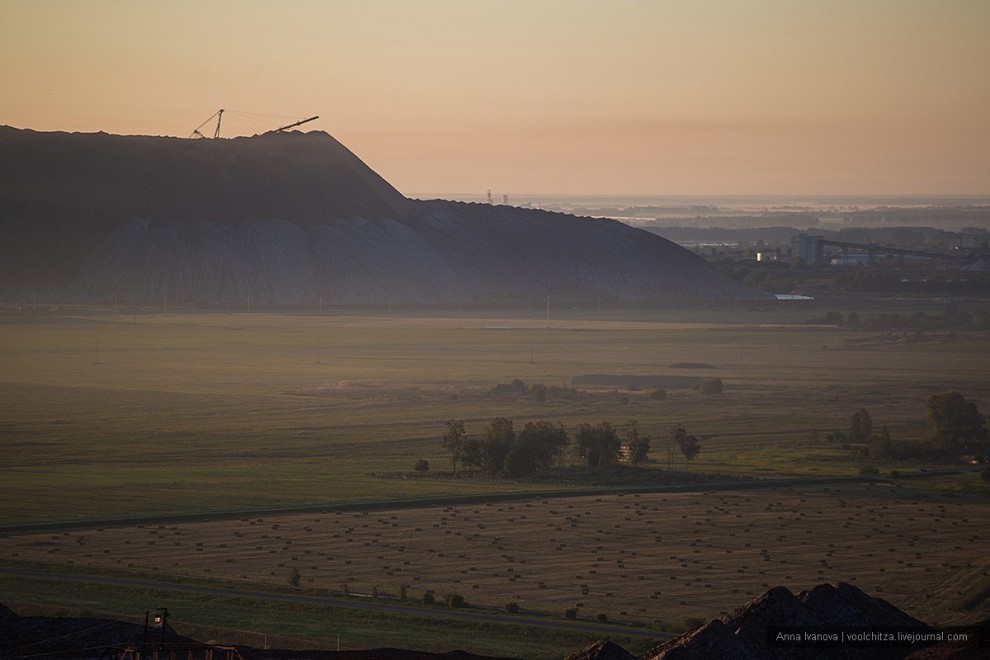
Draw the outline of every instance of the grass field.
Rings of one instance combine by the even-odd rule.
[[[496,313],[338,312],[319,314],[9,314],[0,318],[0,525],[257,509],[431,496],[554,490],[582,484],[404,477],[418,458],[428,459],[435,473],[451,469],[438,445],[444,419],[464,419],[469,433],[479,433],[494,415],[524,422],[547,418],[569,427],[606,420],[619,426],[636,419],[640,432],[653,435],[652,467],[666,467],[668,431],[679,422],[701,439],[702,452],[689,470],[761,477],[857,475],[864,463],[822,439],[862,406],[897,439],[925,438],[924,402],[930,394],[954,388],[986,410],[990,402],[990,339],[984,335],[889,335],[801,325],[811,313],[555,310],[548,329],[543,309]],[[849,579],[921,617],[947,623],[982,610],[956,608],[987,569],[972,553],[977,522],[989,488],[969,471],[925,481],[966,496],[940,505],[916,493],[901,500],[901,488],[846,496],[847,507],[820,491],[780,495],[780,511],[763,494],[661,495],[574,501],[575,513],[556,500],[488,507],[370,513],[367,519],[305,517],[251,524],[240,519],[172,530],[120,528],[72,532],[70,537],[0,539],[10,553],[4,565],[43,563],[77,570],[154,571],[192,581],[211,574],[254,583],[285,583],[285,573],[298,563],[304,588],[337,589],[350,578],[356,589],[458,590],[469,600],[499,605],[508,600],[557,614],[564,606],[646,621],[715,616],[778,583],[801,589],[829,579]],[[727,387],[719,397],[671,388],[665,401],[654,401],[643,391],[595,389],[572,401],[495,396],[490,389],[514,379],[563,386],[582,373],[720,377]],[[937,552],[927,545],[930,512],[940,519]],[[857,506],[872,508],[874,521],[853,520]],[[880,464],[880,472],[916,470],[917,465]],[[338,568],[350,548],[361,548],[345,572]],[[815,543],[826,529],[833,554]],[[576,527],[560,521],[581,512]],[[650,525],[623,525],[648,516]],[[667,541],[671,522],[680,531]],[[894,579],[894,568],[912,580]]]
[[[417,458],[427,458],[435,469],[448,469],[437,442],[445,418],[465,419],[469,432],[480,432],[490,418],[500,414],[522,422],[546,417],[573,427],[583,422],[639,420],[640,430],[663,439],[678,422],[703,439],[696,469],[753,474],[808,474],[853,473],[859,469],[839,449],[810,441],[811,432],[845,427],[852,412],[862,405],[898,439],[924,436],[924,400],[931,393],[953,388],[978,401],[986,400],[990,339],[965,337],[926,342],[892,341],[867,349],[846,349],[850,334],[832,328],[559,319],[547,330],[544,319],[316,316],[204,315],[22,319],[15,316],[0,324],[2,470],[8,497],[0,514],[0,523],[129,515],[479,491],[532,488],[531,484],[438,480],[388,480],[369,475],[409,471]],[[722,397],[704,397],[687,390],[670,390],[667,401],[651,401],[644,392],[599,391],[587,399],[544,403],[489,395],[494,384],[517,379],[560,386],[585,373],[702,375],[722,377],[727,387]],[[669,364],[706,362],[710,370],[675,369]]]
[[[480,654],[503,657],[510,651],[514,658],[560,658],[560,649],[580,649],[601,636],[578,631],[532,626],[526,617],[510,617],[503,623],[459,621],[436,616],[436,610],[411,607],[406,614],[381,613],[353,608],[327,607],[300,603],[264,601],[252,598],[189,594],[174,590],[71,583],[51,580],[11,578],[4,583],[5,604],[24,616],[42,615],[59,617],[74,616],[127,620],[137,624],[143,623],[143,612],[166,604],[170,610],[169,625],[182,635],[223,644],[264,648],[342,650],[389,647],[406,648],[439,653],[458,648],[469,648]],[[648,637],[624,635],[623,628],[614,628],[610,637],[631,652],[640,653],[655,645],[656,640]],[[99,604],[112,603],[114,608],[105,611],[98,609]]]

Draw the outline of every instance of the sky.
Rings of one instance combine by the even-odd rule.
[[[248,135],[315,114],[321,117],[303,128],[330,133],[405,195],[449,194],[656,195],[990,195],[990,3],[985,0],[608,0],[198,0],[0,0],[0,124],[22,128],[185,137],[219,109],[276,116],[253,124],[238,112],[225,115],[221,136]]]

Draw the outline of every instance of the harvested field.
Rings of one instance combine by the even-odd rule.
[[[990,572],[983,502],[886,486],[852,485],[843,487],[678,494],[634,494],[369,512],[333,512],[178,525],[149,525],[0,538],[0,552],[15,564],[59,566],[81,573],[111,571],[286,585],[296,569],[303,588],[394,598],[405,585],[409,598],[459,593],[470,603],[500,607],[513,600],[524,609],[557,613],[573,607],[585,618],[603,612],[616,620],[679,622],[688,617],[714,618],[727,608],[780,584],[797,591],[827,581],[848,581],[927,622],[944,625],[975,621],[988,615],[988,604],[976,597]]]

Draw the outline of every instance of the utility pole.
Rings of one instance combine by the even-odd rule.
[[[157,610],[162,612],[161,616],[156,615],[156,624],[160,620],[161,625],[161,629],[159,647],[159,651],[163,650],[165,641],[165,633],[167,622],[168,612],[167,608],[161,608]]]
[[[546,305],[546,326],[549,330],[550,326],[550,297],[548,294]]]

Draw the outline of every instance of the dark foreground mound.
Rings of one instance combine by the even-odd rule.
[[[328,134],[291,132],[221,140],[33,132],[0,126],[0,283],[65,286],[85,300],[212,305],[251,302],[257,305],[341,304],[509,302],[553,296],[557,303],[574,301],[761,300],[770,296],[723,276],[694,254],[662,238],[617,222],[502,206],[407,199]]]
[[[0,605],[0,658],[99,658],[107,648],[139,647],[146,643],[150,649],[162,646],[202,649],[208,646],[175,633],[170,627],[166,627],[163,635],[162,629],[149,629],[146,634],[144,626],[126,622],[92,618],[49,617],[35,616],[20,617],[5,606]]]
[[[658,645],[641,656],[642,660],[916,660],[972,660],[990,658],[990,621],[959,631],[966,636],[961,640],[896,642],[882,636],[898,634],[942,635],[882,599],[872,597],[847,583],[819,585],[796,596],[782,586],[774,588],[720,619],[711,621],[676,638]],[[630,660],[632,656],[613,643],[601,640],[570,656],[565,660]],[[815,640],[815,635],[852,634],[865,633],[866,637],[841,639],[837,642]],[[808,635],[803,642],[787,642],[776,635]]]
[[[644,660],[706,660],[712,658],[732,658],[738,660],[781,660],[833,658],[847,660],[899,660],[912,657],[921,648],[933,658],[987,657],[983,655],[966,655],[984,647],[976,640],[955,648],[948,644],[936,649],[931,643],[898,643],[884,636],[910,633],[920,635],[935,634],[933,629],[901,611],[883,599],[871,597],[852,585],[839,583],[819,585],[796,596],[782,586],[774,588],[720,619],[711,621],[673,640],[663,643],[644,654]],[[830,639],[832,635],[839,635],[838,641]],[[852,637],[863,632],[864,638]]]

